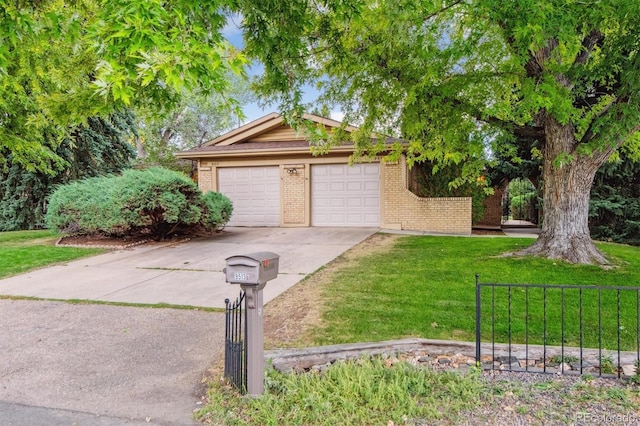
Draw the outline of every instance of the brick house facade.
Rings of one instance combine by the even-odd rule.
[[[349,158],[353,151],[349,144],[333,147],[327,155],[313,156],[307,141],[282,122],[282,117],[271,114],[219,137],[199,148],[179,153],[176,157],[196,160],[198,164],[198,184],[203,191],[217,191],[228,194],[234,202],[234,217],[229,225],[242,226],[270,226],[293,227],[324,226],[373,226],[385,229],[407,230],[464,235],[471,234],[472,218],[472,203],[470,198],[425,198],[416,196],[408,189],[406,161],[386,162],[380,159],[367,163],[349,165]],[[341,123],[308,114],[307,118],[325,127],[337,127]]]

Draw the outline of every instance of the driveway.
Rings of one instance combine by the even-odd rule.
[[[92,304],[71,304],[51,301],[7,300],[0,302],[0,425],[13,425],[192,425],[191,412],[199,407],[206,370],[221,359],[224,340],[224,313],[195,310],[160,309]],[[258,251],[272,251],[280,255],[280,273],[277,279],[268,283],[265,289],[265,302],[269,301],[307,275],[374,233],[377,229],[333,228],[231,228],[211,238],[175,244],[152,244],[128,250],[113,252],[0,280],[0,295],[152,304],[161,303],[207,307],[224,307],[224,298],[236,298],[239,287],[225,283],[222,271],[227,256]]]
[[[144,304],[166,303],[172,305],[223,308],[225,298],[233,299],[238,296],[239,287],[226,283],[222,270],[225,266],[225,259],[230,256],[261,251],[270,251],[280,255],[280,265],[278,278],[268,283],[264,291],[264,299],[266,303],[351,247],[376,232],[375,228],[228,228],[221,233],[208,238],[173,244],[154,243],[130,249],[117,251],[0,280],[0,295],[23,296],[50,299],[67,300],[71,299]]]

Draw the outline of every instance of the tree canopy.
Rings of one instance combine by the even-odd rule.
[[[139,130],[140,134],[138,140],[138,160],[148,164],[158,164],[167,167],[179,167],[175,164],[177,160],[173,155],[176,151],[190,149],[202,146],[206,142],[239,125],[242,119],[228,104],[220,94],[211,94],[205,95],[197,92],[185,91],[176,105],[160,114],[152,109],[148,108],[142,108],[138,110]],[[240,104],[249,102],[252,98],[247,81],[230,76],[231,84],[226,96],[235,100]]]
[[[255,54],[265,63],[266,74],[260,89],[291,110],[297,105],[301,83],[317,81],[327,103],[340,105],[348,122],[361,125],[354,138],[361,151],[380,150],[369,138],[372,131],[403,137],[410,142],[406,155],[408,162],[431,160],[440,164],[463,163],[461,177],[452,183],[457,186],[482,174],[494,153],[516,140],[530,147],[530,153],[543,159],[544,216],[541,238],[526,252],[583,263],[607,263],[589,239],[588,222],[589,189],[596,171],[623,144],[637,156],[640,151],[640,29],[637,25],[640,3],[623,0],[608,0],[588,2],[545,0],[481,0],[436,2],[416,0],[381,0],[375,1],[313,3],[307,7],[304,24],[292,34],[286,29],[266,41],[259,36],[260,23],[248,22],[250,42]],[[283,46],[274,41],[280,35]],[[301,40],[293,44],[291,36]]]
[[[330,3],[307,9],[307,26],[293,35],[285,28],[270,41],[257,36],[247,43],[267,68],[261,85],[262,93],[278,101],[283,108],[292,110],[299,98],[300,82],[316,81],[323,92],[323,101],[341,106],[347,121],[360,124],[367,136],[372,130],[409,139],[413,144],[409,155],[418,160],[429,158],[458,162],[463,160],[487,159],[488,147],[503,139],[527,139],[533,141],[544,139],[544,127],[539,122],[543,117],[574,126],[576,142],[572,152],[555,160],[560,164],[580,154],[589,154],[625,143],[638,145],[637,131],[640,124],[638,105],[640,32],[635,24],[640,12],[640,4],[619,0],[584,2],[521,0],[510,2],[491,0],[428,2],[418,0]],[[249,36],[260,33],[258,24],[247,22]],[[302,37],[293,52],[290,37]],[[274,51],[284,58],[273,63]],[[279,35],[283,41],[282,46],[273,40]]]
[[[176,105],[185,89],[196,89],[203,93],[214,93],[224,96],[229,90],[230,74],[243,74],[244,56],[226,41],[222,33],[232,2],[205,2],[178,0],[166,2],[139,0],[80,0],[72,2],[57,0],[0,0],[0,166],[6,165],[7,157],[31,171],[37,170],[51,173],[64,162],[55,149],[75,126],[86,123],[87,117],[106,116],[125,107],[148,108],[160,112]],[[232,99],[224,99],[232,108],[239,109]]]
[[[382,139],[371,140],[371,131],[403,137],[410,144],[404,152],[396,145],[395,156],[405,155],[408,163],[430,160],[442,165],[461,164],[462,173],[453,186],[474,181],[506,140],[530,143],[530,153],[543,159],[543,225],[540,239],[526,252],[583,263],[607,263],[591,241],[588,228],[589,191],[596,171],[623,145],[634,157],[640,153],[640,26],[640,2],[624,0],[577,1],[557,0],[447,0],[443,1],[401,0],[270,0],[258,2],[224,0],[208,2],[189,0],[80,0],[70,3],[54,0],[3,2],[0,11],[0,151],[28,167],[46,170],[61,159],[45,141],[57,141],[72,123],[128,105],[164,108],[176,104],[184,87],[223,95],[228,89],[230,72],[240,73],[248,58],[262,62],[265,72],[258,90],[280,104],[288,118],[302,117],[301,93],[306,84],[317,84],[327,105],[339,104],[346,122],[361,127],[352,134],[359,155],[383,150]],[[223,37],[226,15],[238,12],[242,14],[246,51],[239,53]],[[333,132],[334,139],[347,137],[344,132]],[[43,138],[43,130],[57,137]]]

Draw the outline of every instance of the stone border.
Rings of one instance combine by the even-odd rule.
[[[439,368],[457,368],[465,370],[476,364],[475,358],[476,342],[464,342],[413,338],[409,339],[323,346],[295,349],[277,349],[265,351],[265,361],[279,371],[287,373],[314,370],[321,370],[326,366],[340,360],[355,359],[364,356],[382,355],[394,362],[404,360],[416,365],[430,365]],[[599,375],[600,366],[599,351],[595,349],[583,349],[583,357],[580,361],[580,348],[564,347],[564,362],[553,362],[562,357],[563,351],[561,347],[532,345],[511,345],[511,351],[508,344],[493,344],[482,343],[481,348],[481,365],[483,369],[508,371],[578,375],[582,366],[582,374]],[[621,377],[629,378],[636,375],[636,352],[620,352]],[[602,351],[602,359],[611,358],[613,370],[603,371],[602,377],[617,377],[617,351]]]
[[[145,239],[129,243],[117,244],[63,244],[62,241],[67,237],[60,237],[55,244],[55,246],[60,247],[88,248],[95,248],[112,249],[117,250],[126,249],[145,244],[153,240]]]

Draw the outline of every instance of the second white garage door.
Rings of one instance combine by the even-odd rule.
[[[314,165],[311,169],[311,185],[312,195],[311,206],[312,216],[311,221],[313,226],[379,226],[380,220],[380,189],[379,164],[358,164],[351,166],[344,164],[333,164],[329,165]]]
[[[279,167],[250,167],[222,168],[218,169],[219,192],[223,193],[233,201],[233,215],[227,226],[280,226],[280,184]]]

